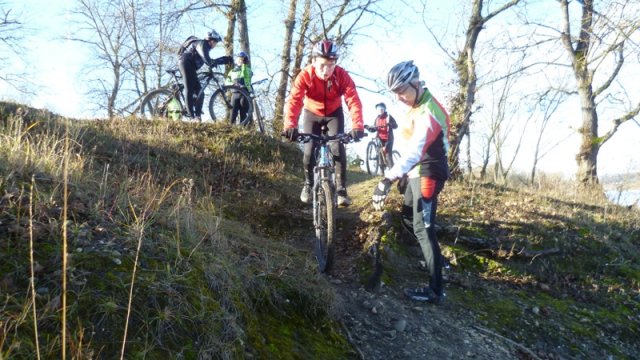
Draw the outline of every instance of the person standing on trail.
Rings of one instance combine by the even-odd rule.
[[[295,141],[298,135],[298,119],[302,111],[304,133],[321,134],[322,125],[328,126],[328,136],[344,133],[344,115],[342,107],[342,101],[343,97],[349,109],[352,120],[351,136],[356,142],[364,136],[364,125],[362,113],[362,105],[354,82],[348,72],[336,64],[338,57],[338,48],[331,40],[322,40],[314,45],[311,53],[312,63],[301,70],[294,81],[286,107],[286,112],[284,120],[284,136],[291,141]],[[351,204],[351,200],[347,194],[346,185],[346,178],[347,158],[344,144],[340,142],[331,142],[331,151],[336,161],[337,204],[341,206],[347,206]],[[311,189],[313,185],[313,160],[314,142],[309,142],[305,145],[303,161],[305,181],[300,197],[302,203],[309,203],[311,199]]]
[[[202,87],[197,75],[197,70],[206,64],[210,68],[220,65],[233,64],[233,58],[229,56],[223,56],[215,59],[211,59],[209,53],[222,39],[220,35],[213,29],[203,41],[191,35],[181,46],[178,52],[178,66],[183,78],[184,88],[184,95],[187,103],[186,106],[189,117],[194,120],[201,121],[201,116],[204,99],[204,94],[198,96]]]
[[[450,175],[447,161],[449,145],[448,141],[450,125],[449,115],[444,108],[433,96],[420,80],[419,71],[412,61],[406,61],[397,64],[389,71],[387,79],[388,88],[395,94],[398,100],[409,107],[405,120],[398,133],[403,144],[403,156],[387,172],[375,188],[372,199],[375,210],[381,210],[393,181],[401,179],[406,185],[398,187],[404,194],[404,203],[402,209],[402,224],[417,240],[421,248],[430,274],[428,286],[404,289],[405,295],[413,300],[439,304],[445,296],[443,287],[442,272],[444,261],[436,236],[435,225],[438,197]]]
[[[251,80],[253,73],[250,65],[249,56],[246,52],[241,51],[235,55],[235,67],[230,70],[227,76],[225,83],[228,85],[235,85],[239,87],[236,89],[232,89],[232,93],[231,102],[233,106],[232,108],[230,120],[231,124],[235,124],[238,114],[240,114],[240,119],[245,119],[249,108],[249,99],[246,98],[238,89],[244,90],[251,95],[254,93],[251,85]]]
[[[381,173],[383,175],[387,164],[389,168],[393,167],[393,149],[394,137],[393,130],[397,128],[398,126],[393,116],[387,113],[385,104],[382,102],[375,106],[378,113],[373,126],[365,126],[366,129],[371,132],[377,132],[377,136],[380,140],[382,145],[385,158],[381,165]]]

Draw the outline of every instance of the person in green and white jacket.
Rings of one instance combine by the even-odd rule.
[[[226,83],[229,85],[236,85],[245,90],[251,95],[253,94],[253,90],[251,86],[252,71],[250,65],[249,57],[247,53],[242,51],[235,55],[235,67],[228,72]],[[250,104],[248,103],[249,99],[243,97],[239,91],[232,91],[232,102],[233,106],[230,121],[233,125],[234,124],[239,113],[242,120],[245,118]]]

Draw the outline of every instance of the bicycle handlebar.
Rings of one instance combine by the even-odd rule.
[[[263,83],[268,80],[270,79],[266,78],[263,78],[265,79],[262,79],[258,81],[252,83],[251,85],[254,86],[259,85]]]
[[[309,133],[299,133],[295,140],[300,143],[306,143],[310,141],[313,141],[321,143],[327,143],[333,141],[339,141],[345,144],[356,141],[351,135],[352,134],[344,133],[333,135],[320,135]],[[286,137],[284,131],[281,136]],[[366,132],[363,137],[367,136]]]
[[[381,129],[383,129],[387,127],[386,125],[384,126],[374,126],[364,125],[365,129],[371,132],[375,132]]]

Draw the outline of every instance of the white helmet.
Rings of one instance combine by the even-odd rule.
[[[418,68],[414,65],[412,60],[409,61],[401,62],[392,67],[388,74],[387,81],[388,88],[392,91],[395,92],[404,88],[413,82],[419,82],[419,72]]]

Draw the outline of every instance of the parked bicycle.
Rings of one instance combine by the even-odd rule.
[[[335,217],[337,198],[336,190],[334,157],[330,149],[330,143],[336,141],[346,144],[354,140],[350,134],[344,134],[328,135],[328,129],[326,124],[322,126],[321,135],[305,133],[299,133],[297,139],[299,143],[315,142],[314,156],[315,160],[314,173],[314,182],[312,190],[313,202],[313,220],[315,232],[315,255],[318,262],[318,268],[321,273],[329,272],[333,263],[336,226]]]
[[[168,85],[149,91],[142,99],[139,111],[140,118],[145,119],[157,119],[180,120],[188,114],[185,106],[186,102],[183,89],[182,77],[178,69],[170,69],[165,71],[170,74],[171,78]],[[244,122],[249,119],[253,110],[252,107],[251,97],[246,90],[239,88],[235,85],[224,85],[224,74],[212,71],[198,72],[199,81],[203,85],[197,97],[203,101],[205,98],[205,93],[211,85],[214,90],[209,100],[209,114],[212,121],[218,121],[229,118],[233,106],[231,100],[232,90],[241,92],[241,96],[246,97],[249,108],[245,117],[239,121]]]
[[[377,174],[378,170],[382,170],[383,174],[385,169],[389,168],[393,164],[389,164],[386,157],[385,147],[384,147],[380,138],[376,136],[367,144],[365,164],[368,174],[373,175]],[[400,157],[400,153],[394,149],[392,152],[392,158],[395,163]],[[380,127],[377,127],[365,125],[366,129],[371,132],[377,132]]]
[[[247,126],[253,121],[255,121],[257,126],[260,133],[265,133],[265,120],[262,112],[258,102],[258,98],[256,94],[256,86],[260,85],[268,80],[268,78],[264,78],[251,84],[252,85],[253,93],[251,94],[253,113],[251,117],[240,124]]]

